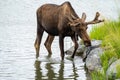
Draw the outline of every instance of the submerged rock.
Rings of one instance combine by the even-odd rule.
[[[112,79],[113,80],[114,79],[115,80],[116,78],[118,78],[117,75],[118,71],[117,71],[117,67],[120,66],[120,59],[115,61],[115,62],[114,62],[110,65],[110,67],[108,68],[107,72],[106,71],[107,79]],[[119,80],[119,79],[116,79]],[[120,78],[120,77],[119,77]]]

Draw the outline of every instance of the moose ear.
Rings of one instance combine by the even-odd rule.
[[[82,13],[82,18],[81,18],[83,22],[86,20],[86,14],[84,13]]]

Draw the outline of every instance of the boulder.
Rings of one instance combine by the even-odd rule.
[[[99,47],[97,48],[92,49],[88,55],[87,56],[85,62],[86,67],[88,70],[89,71],[95,71],[96,70],[97,71],[102,69],[100,58],[100,55],[104,54],[103,53],[103,49]],[[86,53],[85,51],[84,53]]]
[[[88,47],[86,47],[82,56],[83,57],[83,61],[85,61],[86,60],[87,56],[91,51],[92,50],[96,48],[100,47],[100,46],[102,42],[101,40],[92,40],[91,43],[92,46]]]
[[[92,40],[91,42],[92,46],[100,46],[102,44],[102,40]]]
[[[118,80],[120,80],[115,78],[118,78],[116,74],[118,73],[117,68],[116,70],[117,66],[120,66],[120,59],[119,59],[117,60],[111,64],[107,70],[106,75],[107,75],[107,79],[111,79],[114,80],[112,79],[116,80],[114,79]],[[119,78],[120,78],[120,77],[119,76]]]
[[[85,46],[81,44],[80,43],[76,52],[76,55],[79,55],[83,53],[85,49]],[[68,55],[72,55],[74,50],[74,46],[73,46],[66,51],[64,52]]]
[[[80,42],[78,48],[76,52],[76,55],[80,55],[84,53],[85,49],[85,47],[82,42]],[[101,40],[91,40],[92,47],[93,46],[100,46],[102,42]],[[74,46],[73,46],[66,51],[65,52],[66,54],[71,55],[72,55],[74,50]]]
[[[91,42],[92,46],[88,47],[86,47],[82,44],[80,42],[78,49],[77,48],[77,53],[75,54],[80,55],[82,54],[82,57],[85,61],[86,68],[90,71],[99,70],[103,69],[102,68],[100,59],[100,55],[104,54],[103,53],[103,50],[100,46],[102,42],[101,40],[92,40]],[[66,51],[66,54],[70,54],[71,55],[73,53],[74,49],[73,45],[71,48]]]

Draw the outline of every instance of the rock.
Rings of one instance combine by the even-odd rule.
[[[102,40],[92,40],[91,42],[92,46],[100,46],[102,44]]]
[[[83,61],[85,61],[87,57],[87,56],[90,52],[92,50],[96,48],[100,47],[100,46],[102,42],[101,40],[92,40],[91,43],[92,46],[88,47],[86,47],[82,56],[83,57]]]
[[[79,55],[84,52],[85,48],[85,46],[84,45],[80,45],[79,43],[79,46],[76,52],[77,54],[75,55]]]
[[[74,46],[73,46],[66,51],[64,52],[68,55],[72,55],[74,50]]]
[[[83,52],[85,51],[85,45],[84,47],[83,43],[79,43],[78,50],[77,48],[76,55],[80,55],[84,53]],[[91,42],[92,46],[100,46],[102,42],[101,40],[92,40]],[[74,46],[71,47],[71,48],[64,52],[67,53],[65,54],[72,55],[74,50]]]
[[[118,59],[116,57],[112,57],[109,61],[109,65],[108,63],[109,66]]]
[[[81,44],[80,43],[76,52],[76,55],[79,55],[83,53],[85,49],[85,46]],[[67,53],[65,54],[72,55],[74,50],[74,46],[71,47],[71,48],[64,52]]]
[[[101,40],[92,40],[91,42],[92,46],[88,47],[86,47],[82,44],[80,42],[79,46],[77,50],[77,55],[83,53],[82,58],[83,56],[83,60],[85,57],[85,63],[86,67],[88,70],[89,71],[96,71],[94,70],[98,71],[99,69],[99,72],[102,68],[100,59],[100,55],[104,54],[103,53],[103,50],[100,46],[102,42]],[[66,54],[70,54],[70,56],[73,52],[74,51],[74,47],[72,47],[66,51]]]
[[[97,71],[102,69],[100,58],[100,55],[104,54],[103,53],[103,49],[99,47],[97,48],[92,49],[88,55],[87,56],[85,63],[86,67],[88,70],[88,71],[92,71],[96,70]]]
[[[114,79],[114,80],[118,77],[116,75],[117,73],[117,68],[116,70],[117,66],[120,66],[120,59],[118,60],[117,60],[111,64],[109,68],[107,69],[106,76],[107,74],[107,79]],[[118,78],[117,80],[119,80]],[[120,78],[120,77],[119,76],[119,78]]]

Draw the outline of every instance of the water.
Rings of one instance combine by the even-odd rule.
[[[76,55],[74,61],[71,61],[66,59],[67,55],[66,54],[64,62],[61,62],[60,53],[58,42],[58,37],[55,38],[52,45],[52,50],[53,54],[51,58],[47,58],[47,54],[48,54],[43,44],[46,39],[47,35],[45,32],[43,37],[41,47],[40,56],[38,61],[36,61],[35,57],[35,53],[34,46],[33,46],[36,35],[36,15],[35,13],[37,8],[43,4],[47,2],[48,3],[53,3],[60,4],[65,1],[63,0],[46,0],[42,1],[38,0],[1,0],[0,3],[0,80],[87,80],[87,75],[84,69],[84,64],[82,61],[81,57],[77,56]],[[93,19],[95,13],[98,11],[101,13],[101,18],[116,19],[118,18],[118,14],[117,12],[120,7],[119,4],[117,9],[117,3],[119,3],[119,0],[106,0],[106,2],[103,0],[90,0],[92,1],[86,0],[81,0],[77,1],[73,0],[68,0],[73,3],[72,4],[75,10],[78,14],[80,17],[82,12],[86,12],[87,16],[87,20],[89,20]],[[71,38],[65,38],[65,50],[66,50],[73,45],[73,44],[70,39]],[[90,30],[90,26],[89,28],[88,32]]]

